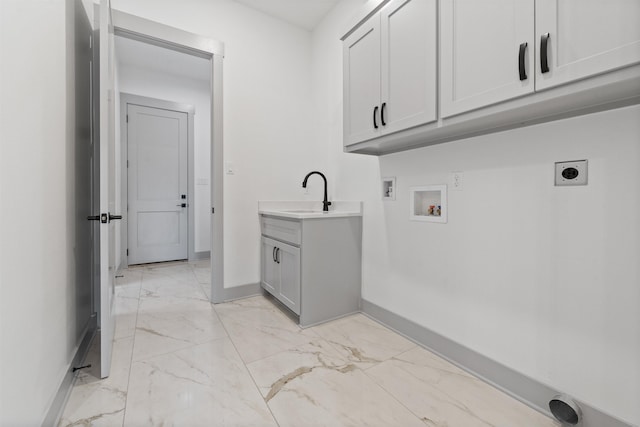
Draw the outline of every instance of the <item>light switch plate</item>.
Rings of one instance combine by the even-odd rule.
[[[231,162],[225,162],[224,166],[225,172],[228,175],[234,175],[235,173],[235,167],[233,163]]]
[[[453,191],[462,191],[463,189],[463,172],[459,171],[454,171],[456,172],[451,172],[450,177],[450,184],[449,188]]]
[[[588,181],[588,160],[577,160],[577,161],[555,162],[555,186],[572,186],[587,185]]]

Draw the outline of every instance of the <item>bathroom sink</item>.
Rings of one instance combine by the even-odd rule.
[[[258,201],[258,214],[271,216],[302,220],[307,219],[324,219],[345,217],[352,216],[362,216],[362,202],[356,201],[333,201],[329,211],[323,211],[323,202],[301,201]]]

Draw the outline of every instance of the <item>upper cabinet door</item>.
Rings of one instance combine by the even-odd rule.
[[[344,40],[343,47],[344,89],[344,146],[374,138],[380,135],[382,130],[380,119],[380,21],[379,16],[375,15]]]
[[[447,117],[534,92],[534,0],[441,0],[441,65],[440,71],[442,117]]]
[[[536,0],[536,39],[540,64],[536,68],[536,89],[542,89],[634,64],[640,62],[640,0]],[[549,71],[543,73],[541,68],[545,54],[542,40],[548,35],[546,57]]]
[[[381,11],[381,85],[382,95],[380,107],[380,121],[384,128],[384,134],[435,121],[436,120],[437,96],[436,80],[437,74],[437,27],[436,0],[391,0]]]

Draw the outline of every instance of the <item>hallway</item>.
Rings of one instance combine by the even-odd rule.
[[[208,301],[210,269],[208,261],[196,263],[179,262],[128,268],[117,281],[117,325],[111,376],[105,380],[97,380],[90,370],[80,373],[65,409],[59,426],[324,426],[552,426],[556,423],[366,317],[359,314],[303,330],[264,297],[259,296],[213,306]]]

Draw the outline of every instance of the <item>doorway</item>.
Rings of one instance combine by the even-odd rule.
[[[169,102],[122,95],[124,132],[122,133],[123,151],[127,156],[126,164],[127,238],[127,253],[128,265],[189,259],[189,246],[193,244],[193,229],[191,208],[193,172],[188,160],[193,156],[193,109]]]
[[[225,45],[214,40],[111,9],[109,0],[102,0],[94,8],[94,33],[98,41],[95,45],[98,62],[94,69],[98,76],[93,90],[97,128],[95,134],[99,136],[100,170],[91,172],[99,178],[100,198],[100,212],[97,217],[100,222],[99,272],[94,283],[101,332],[99,351],[102,377],[108,376],[115,329],[115,272],[126,265],[126,240],[121,239],[125,227],[121,226],[121,215],[112,213],[126,212],[126,206],[121,206],[123,186],[121,171],[127,167],[122,161],[124,151],[118,135],[123,127],[120,122],[120,77],[114,45],[115,36],[140,41],[151,46],[157,46],[205,60],[207,77],[207,99],[209,123],[207,146],[211,151],[203,160],[210,165],[207,178],[209,199],[204,207],[205,215],[201,220],[210,225],[207,234],[211,243],[211,286],[210,299],[217,302],[224,287],[223,279],[222,194],[222,64]]]
[[[120,236],[122,260],[120,266],[179,260],[199,261],[210,258],[211,244],[211,103],[211,64],[209,60],[140,40],[129,38],[116,34],[115,45],[118,62],[119,130],[121,144],[119,156],[121,168],[119,189],[124,215]]]

